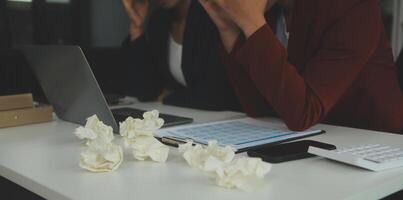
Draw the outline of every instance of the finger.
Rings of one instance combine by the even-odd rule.
[[[133,23],[137,26],[141,26],[144,20],[143,17],[141,17],[135,10],[133,13],[132,11],[129,15],[129,17]]]
[[[225,5],[225,4],[224,0],[210,0],[215,6],[223,8]]]
[[[199,3],[203,6],[211,8],[211,5],[214,4],[214,0],[199,0]]]
[[[221,21],[222,19],[222,15],[221,15],[223,11],[216,3],[211,0],[202,0],[200,1],[204,1],[202,5],[213,20],[217,22],[218,20]]]
[[[134,8],[139,16],[143,19],[145,19],[146,16],[148,12],[149,8],[149,1],[147,0],[144,1],[136,3],[135,4]]]
[[[131,0],[122,0],[122,2],[126,11],[132,10],[132,5],[133,1]]]
[[[129,16],[130,17],[132,17],[132,13],[134,12],[132,2],[132,0],[122,0],[123,6],[124,4],[124,10],[125,8],[126,12]]]
[[[134,8],[134,5],[132,0],[123,0],[124,7],[130,19],[136,26],[140,26],[142,24],[143,20],[143,19],[137,12]]]
[[[208,9],[208,5],[206,4],[208,4],[208,0],[198,0],[199,2],[202,6],[203,7],[206,9]]]
[[[215,10],[216,11],[213,7],[212,2],[211,0],[199,0],[200,3],[204,8],[210,15],[215,14]]]

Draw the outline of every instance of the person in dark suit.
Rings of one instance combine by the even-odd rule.
[[[124,72],[124,77],[120,78],[121,92],[138,97],[141,101],[159,100],[166,104],[209,110],[240,110],[240,106],[236,96],[228,80],[224,66],[219,58],[220,37],[214,24],[198,2],[190,0],[167,0],[141,1],[123,0],[124,5],[131,21],[130,28],[130,35],[125,44],[126,54],[130,64]],[[155,7],[150,11],[150,3],[155,3]]]
[[[225,49],[223,57],[226,61],[228,74],[245,111],[252,116],[261,116],[275,114],[281,117],[290,129],[298,131],[304,130],[318,123],[326,123],[381,131],[398,132],[403,131],[403,96],[397,80],[397,71],[390,46],[386,36],[377,0],[236,0],[199,0],[215,22],[220,32]]]

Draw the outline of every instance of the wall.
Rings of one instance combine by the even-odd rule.
[[[91,29],[91,45],[100,47],[111,46],[120,46],[122,42],[128,33],[128,25],[129,21],[127,16],[124,10],[121,0],[90,0],[90,7]]]
[[[394,12],[393,28],[392,37],[392,46],[396,60],[398,56],[401,49],[403,45],[403,2],[400,0],[394,0],[394,6],[393,4]]]

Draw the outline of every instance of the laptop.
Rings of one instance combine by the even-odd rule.
[[[119,122],[124,121],[127,117],[142,118],[142,114],[146,111],[132,108],[128,108],[110,109],[84,54],[79,46],[47,46],[22,46],[18,48],[24,55],[37,78],[47,98],[52,105],[57,116],[61,119],[67,121],[84,125],[87,118],[95,114],[106,124],[112,126],[114,132],[119,133]],[[165,121],[164,127],[190,123],[194,120],[191,118],[165,114],[159,114]]]

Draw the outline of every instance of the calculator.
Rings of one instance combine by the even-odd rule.
[[[362,145],[353,147],[336,149],[337,150],[327,150],[315,147],[309,147],[308,152],[312,154],[345,163],[366,169],[373,171],[380,171],[399,167],[403,167],[403,151],[401,148],[388,146],[379,144],[370,144],[366,145]]]

